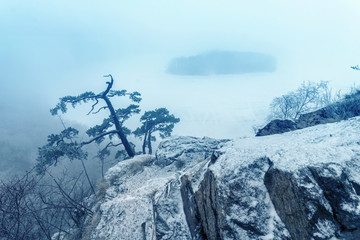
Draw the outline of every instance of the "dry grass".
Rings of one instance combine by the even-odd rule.
[[[93,231],[97,226],[101,219],[101,216],[100,211],[96,211],[93,216],[92,216],[90,221],[84,229],[84,230],[81,237],[82,240],[92,240],[91,236]]]
[[[99,201],[105,199],[106,193],[106,191],[110,185],[109,184],[105,179],[101,179],[101,180],[98,184],[96,188],[96,197],[97,201]]]
[[[149,157],[144,157],[128,160],[129,161],[127,165],[124,166],[124,169],[123,169],[119,172],[116,174],[112,175],[109,179],[110,186],[120,185],[119,180],[119,179],[124,176],[133,176],[143,171],[145,166],[151,161],[153,160],[150,155]]]

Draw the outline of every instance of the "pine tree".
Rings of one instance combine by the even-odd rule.
[[[181,120],[173,115],[168,113],[170,112],[165,108],[160,108],[152,111],[147,111],[141,116],[140,120],[142,125],[133,132],[135,136],[143,138],[143,142],[142,149],[144,155],[146,152],[146,147],[148,147],[148,154],[152,154],[151,142],[156,140],[155,136],[151,135],[155,132],[159,132],[159,137],[164,138],[170,136],[173,130],[175,124]]]
[[[50,110],[52,115],[56,115],[67,112],[69,103],[73,108],[82,103],[93,102],[91,109],[88,114],[96,114],[104,110],[109,110],[109,116],[103,120],[102,124],[89,128],[86,133],[91,139],[81,142],[77,142],[75,138],[79,131],[74,128],[70,127],[64,129],[60,134],[53,134],[49,136],[47,144],[39,148],[37,162],[38,173],[43,175],[47,166],[56,165],[59,158],[66,157],[71,160],[78,159],[82,161],[87,158],[87,153],[82,150],[82,146],[95,142],[99,145],[106,140],[108,141],[105,147],[99,151],[98,155],[101,159],[110,154],[108,148],[123,145],[125,151],[129,157],[135,156],[134,149],[125,136],[132,132],[122,124],[133,115],[140,112],[139,105],[131,104],[124,108],[115,109],[111,101],[112,98],[117,97],[128,96],[131,101],[137,103],[141,101],[140,93],[136,92],[129,93],[125,90],[112,90],[114,80],[110,74],[104,77],[110,77],[110,81],[106,82],[107,86],[106,90],[98,94],[91,92],[86,92],[76,96],[68,96],[62,97],[56,107]],[[94,110],[101,101],[104,105]],[[116,143],[116,137],[121,140]],[[117,155],[121,154],[120,150]]]

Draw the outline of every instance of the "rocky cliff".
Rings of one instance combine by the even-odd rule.
[[[338,101],[320,109],[300,115],[298,119],[295,122],[287,119],[285,120],[276,119],[271,121],[265,126],[257,131],[256,136],[264,136],[283,133],[295,130],[300,129],[311,127],[317,125],[337,122],[342,120],[346,120],[350,118],[360,116],[360,90],[358,90],[350,94],[345,95],[344,98]]]
[[[166,140],[160,144],[155,156],[140,156],[121,162],[109,170],[106,176],[108,187],[105,194],[94,207],[94,216],[88,220],[87,238],[92,239],[273,239],[360,239],[360,118],[354,118],[345,121],[317,126],[277,135],[229,140],[202,139],[190,137],[177,137]]]

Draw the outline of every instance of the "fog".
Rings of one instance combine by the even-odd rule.
[[[144,98],[140,105],[143,111],[165,106],[182,121],[174,128],[174,135],[190,135],[200,137],[232,138],[252,135],[252,125],[263,124],[268,113],[268,106],[273,98],[294,89],[304,81],[329,81],[332,88],[345,90],[360,80],[359,72],[349,68],[360,63],[360,30],[358,26],[360,19],[360,4],[358,0],[334,1],[317,0],[289,1],[285,0],[263,1],[190,1],[88,1],[14,1],[0,1],[0,79],[1,83],[0,94],[0,144],[0,161],[18,162],[21,158],[35,159],[36,147],[45,143],[47,135],[62,128],[58,118],[50,116],[49,109],[55,106],[59,97],[78,94],[89,90],[97,93],[104,90],[106,80],[101,76],[111,73],[115,80],[114,89],[126,89],[130,91],[139,91]],[[171,74],[167,69],[172,60],[214,52],[251,52],[272,56],[276,61],[276,70],[262,71],[261,64],[256,64],[260,69],[250,71],[248,66],[241,71],[217,71],[213,74]],[[77,124],[85,127],[100,122],[99,117],[87,117],[85,109],[79,113],[74,111],[62,117],[66,124]],[[137,125],[136,118],[128,122],[128,126],[134,130]],[[22,155],[16,157],[7,151],[10,148]],[[121,108],[122,101],[118,101],[114,104]],[[212,59],[205,56],[205,62]],[[195,66],[195,72],[202,70]]]
[[[178,57],[171,60],[167,67],[166,72],[170,74],[187,76],[199,76],[218,75],[239,74],[263,72],[274,72],[276,69],[276,60],[273,56],[260,53],[230,51],[212,51],[188,57]]]

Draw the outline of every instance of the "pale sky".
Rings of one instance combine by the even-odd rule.
[[[36,136],[43,138],[59,125],[58,120],[50,116],[49,109],[55,106],[60,96],[77,94],[87,91],[101,92],[105,86],[103,75],[111,73],[115,79],[115,88],[141,92],[143,96],[141,109],[149,110],[159,107],[166,107],[177,116],[181,118],[181,122],[175,127],[174,134],[181,135],[206,136],[220,138],[233,138],[252,134],[251,126],[261,124],[268,113],[268,106],[273,98],[298,87],[302,81],[329,81],[333,88],[347,90],[352,84],[360,81],[360,72],[351,70],[350,66],[360,64],[360,1],[356,0],[259,0],[255,1],[235,0],[229,1],[199,0],[167,1],[163,0],[151,1],[104,1],[34,0],[30,1],[0,0],[0,82],[0,105],[1,113],[0,140],[6,139],[11,129],[23,129],[19,136],[32,135],[35,130],[41,132]],[[256,52],[273,55],[277,61],[277,71],[269,73],[201,77],[175,76],[165,73],[166,66],[173,57],[190,56],[213,50]],[[98,119],[88,119],[71,113],[65,117],[65,121],[77,121],[86,125],[97,123]],[[133,121],[128,124],[134,129],[137,123]]]

